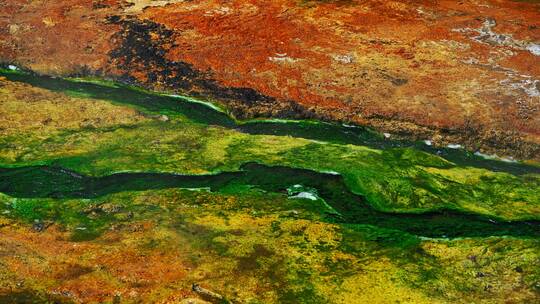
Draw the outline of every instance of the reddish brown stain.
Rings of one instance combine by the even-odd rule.
[[[525,79],[540,80],[540,57],[523,48],[530,43],[540,44],[540,10],[538,4],[490,0],[481,2],[463,1],[303,1],[281,0],[277,1],[247,0],[215,1],[187,1],[160,7],[149,7],[136,14],[136,18],[161,24],[174,32],[173,43],[164,42],[165,58],[171,62],[180,61],[191,64],[194,69],[207,74],[222,87],[249,88],[282,102],[291,100],[316,113],[320,118],[366,124],[387,132],[398,133],[403,132],[418,137],[441,137],[441,143],[453,141],[480,143],[485,149],[530,158],[538,157],[540,138],[539,96],[529,96],[519,83]],[[65,74],[74,72],[84,66],[111,76],[127,73],[144,83],[160,89],[167,88],[154,83],[139,71],[125,71],[110,64],[109,53],[118,46],[113,36],[121,27],[106,21],[107,16],[125,16],[126,3],[110,1],[96,8],[92,1],[47,1],[39,5],[18,1],[9,1],[8,5],[0,8],[2,31],[0,35],[5,42],[0,45],[0,59],[15,61],[42,73]],[[491,29],[494,33],[510,35],[520,45],[500,45],[473,40],[486,20],[495,20],[496,24]],[[473,135],[462,131],[470,126],[472,120],[476,129]],[[509,78],[508,71],[521,76]],[[255,104],[252,108],[253,113],[260,112]],[[227,102],[230,107],[236,107],[235,103]]]

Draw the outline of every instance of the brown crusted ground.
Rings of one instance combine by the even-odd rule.
[[[27,67],[38,72],[52,74],[93,73],[133,81],[159,89],[177,90],[206,96],[226,104],[239,117],[267,116],[311,117],[370,125],[386,132],[411,135],[418,138],[431,138],[437,143],[461,142],[469,148],[538,160],[540,153],[540,56],[527,49],[535,44],[540,47],[540,6],[536,3],[488,0],[480,1],[386,1],[378,0],[309,1],[305,0],[155,1],[35,1],[9,0],[0,9],[0,59]],[[488,33],[479,38],[482,27]]]

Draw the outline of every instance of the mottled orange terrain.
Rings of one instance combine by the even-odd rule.
[[[225,105],[238,117],[277,117],[316,118],[372,126],[382,131],[415,138],[429,138],[440,145],[458,141],[469,149],[539,160],[540,155],[540,5],[535,1],[522,2],[486,0],[474,1],[380,1],[374,0],[310,1],[306,0],[154,1],[35,1],[9,0],[0,9],[0,59],[42,73],[63,75],[76,74],[94,74],[164,90],[172,90],[213,99]]]
[[[24,290],[28,288],[36,288],[34,293],[41,292],[51,295],[58,295],[59,299],[85,303],[89,302],[104,303],[118,297],[137,299],[142,298],[149,299],[158,295],[169,300],[163,303],[179,303],[179,299],[193,296],[189,282],[183,282],[189,278],[187,274],[190,263],[186,254],[175,248],[168,248],[164,251],[158,250],[143,249],[136,244],[145,242],[151,223],[140,223],[131,226],[130,240],[115,232],[111,232],[98,243],[74,243],[69,241],[68,234],[57,227],[50,227],[46,235],[35,234],[22,227],[11,229],[1,228],[2,234],[0,241],[0,256],[3,267],[12,272],[12,276],[2,278],[6,280],[2,287],[8,290]],[[19,303],[12,299],[0,297],[0,301],[4,299],[11,303]],[[21,303],[46,303],[37,301],[21,301]],[[15,297],[18,293],[12,293],[10,297]],[[173,293],[171,285],[175,283]],[[179,288],[178,281],[182,282]]]

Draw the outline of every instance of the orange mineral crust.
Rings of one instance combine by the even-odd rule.
[[[14,273],[12,290],[28,288],[57,295],[61,298],[70,298],[78,303],[109,303],[116,295],[124,298],[151,301],[154,292],[162,297],[182,298],[192,294],[190,283],[185,281],[190,264],[188,257],[177,249],[155,250],[144,250],[138,244],[145,241],[145,237],[152,233],[152,228],[144,223],[131,225],[139,230],[126,237],[125,233],[116,231],[110,232],[98,243],[82,242],[71,242],[67,233],[56,227],[50,227],[45,235],[36,234],[24,228],[2,228],[0,259],[4,268],[3,273],[8,272]],[[0,289],[0,295],[7,290]],[[23,282],[19,286],[15,286],[17,282]],[[174,291],[170,286],[175,283]]]
[[[38,3],[10,0],[0,10],[0,60],[15,63],[41,73],[61,74],[85,73],[114,78],[160,90],[177,91],[211,99],[228,107],[233,114],[241,118],[264,117],[316,118],[371,126],[381,131],[419,139],[429,138],[441,145],[458,142],[471,149],[538,160],[540,153],[540,6],[537,1],[354,1],[263,0],[198,1],[42,1]]]
[[[0,5],[0,60],[5,61],[15,61],[28,68],[44,74],[61,75],[78,72],[84,68],[95,70],[101,69],[107,65],[107,52],[111,47],[111,36],[117,29],[115,25],[106,24],[105,17],[111,12],[111,8],[104,8],[92,0],[40,1],[7,0]]]

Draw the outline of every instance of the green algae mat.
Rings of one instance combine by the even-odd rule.
[[[537,164],[494,159],[464,150],[396,139],[366,128],[313,121],[257,120],[239,121],[209,102],[181,96],[159,94],[116,83],[92,79],[62,79],[3,69],[0,76],[0,302],[15,303],[397,303],[533,303],[540,298],[540,169]]]

